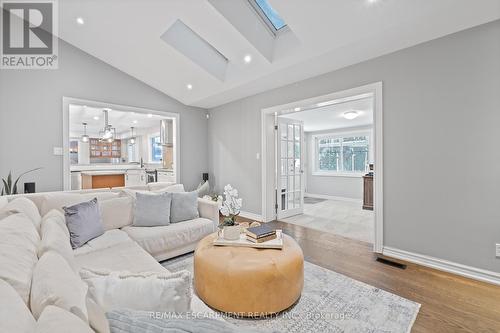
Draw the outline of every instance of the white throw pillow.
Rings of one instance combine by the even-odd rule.
[[[55,192],[45,194],[41,204],[40,210],[42,215],[43,216],[53,209],[56,209],[63,212],[62,207],[75,205],[79,203],[85,202],[96,198],[100,201],[116,198],[120,196],[120,194],[115,192],[106,192],[80,193],[75,193]]]
[[[38,257],[41,258],[47,251],[54,251],[60,254],[74,271],[78,274],[79,267],[76,263],[70,241],[69,234],[62,229],[58,222],[59,218],[57,217],[48,218],[43,220],[41,226],[41,242],[38,251]]]
[[[35,331],[35,320],[28,308],[16,291],[6,282],[0,278],[0,332],[7,332],[30,333]]]
[[[127,196],[128,197],[123,197],[110,199],[99,202],[99,205],[104,229],[106,230],[119,229],[126,226],[131,225],[133,221],[134,201],[131,197]]]
[[[24,197],[20,197],[11,201],[0,210],[0,216],[5,217],[12,214],[20,213],[24,213],[28,217],[29,217],[32,222],[35,226],[38,232],[40,228],[41,217],[37,207],[32,201]]]
[[[94,333],[90,326],[81,320],[80,318],[69,312],[56,306],[47,306],[42,313],[36,324],[36,333]]]
[[[30,292],[33,270],[38,260],[37,253],[37,249],[40,242],[40,237],[31,220],[25,214],[15,214],[3,219],[0,223],[0,278],[9,283],[17,292],[26,304],[28,304]]]
[[[35,267],[33,274],[32,287],[30,299],[31,309],[35,318],[39,318],[44,309],[50,305],[54,305],[71,312],[86,322],[88,321],[86,304],[87,286],[71,268],[62,256],[53,251],[49,251],[42,256]]]
[[[79,272],[83,280],[88,283],[89,291],[93,298],[106,312],[115,309],[126,308],[134,310],[149,311],[172,312],[179,313],[189,311],[191,302],[191,274],[187,271],[158,273],[150,272],[144,273],[116,272],[100,272],[83,269]]]

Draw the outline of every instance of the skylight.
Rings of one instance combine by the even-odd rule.
[[[250,0],[251,2],[253,1],[258,12],[263,18],[270,27],[276,32],[285,27],[286,25],[285,21],[281,17],[276,10],[274,10],[267,0]]]

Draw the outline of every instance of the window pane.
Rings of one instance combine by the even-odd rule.
[[[280,16],[277,11],[273,9],[269,3],[268,0],[254,0],[261,9],[263,13],[271,23],[276,30],[283,28],[286,24],[282,18]]]
[[[162,161],[162,146],[160,142],[160,137],[158,136],[151,138],[151,151],[152,161],[154,162],[158,162]]]
[[[343,138],[343,163],[344,171],[353,172],[365,172],[368,161],[368,138],[365,136],[351,136]]]
[[[327,138],[323,138],[318,140],[318,169],[322,171],[340,171],[341,145],[340,139]]]

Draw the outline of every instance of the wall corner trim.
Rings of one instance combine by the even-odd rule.
[[[249,219],[254,220],[260,222],[263,220],[261,215],[256,214],[249,212],[244,211],[240,211],[239,217],[240,216]]]
[[[473,267],[425,255],[410,252],[386,246],[383,249],[382,255],[410,262],[442,271],[481,281],[497,285],[500,285],[500,273]]]

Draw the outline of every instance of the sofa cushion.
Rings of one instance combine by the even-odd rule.
[[[104,249],[110,247],[114,246],[120,243],[126,242],[131,240],[127,233],[121,230],[117,229],[113,229],[105,232],[100,236],[91,240],[85,244],[81,247],[73,250],[73,254],[76,256],[82,255],[91,252]]]
[[[155,272],[164,272],[166,269],[160,264],[136,243],[130,240],[117,244],[113,246],[75,256],[76,263],[82,268],[93,270],[126,271],[135,272],[133,273],[150,271]]]
[[[19,213],[24,213],[32,222],[35,226],[38,232],[40,228],[41,217],[37,207],[32,201],[26,198],[22,197],[18,197],[11,201],[3,207],[0,211],[0,219],[9,215]]]
[[[30,292],[33,271],[38,259],[37,254],[37,250],[40,240],[39,235],[32,222],[25,214],[14,214],[0,221],[0,278],[9,283],[17,292],[26,304],[28,304]]]
[[[86,302],[87,286],[80,278],[70,267],[63,257],[54,251],[48,251],[39,260],[34,269],[30,299],[31,309],[35,318],[39,318],[44,309],[50,305],[54,305],[71,312],[76,315],[86,323],[88,319],[87,315]]]
[[[198,206],[198,194],[196,190],[191,192],[177,193],[172,193],[172,201],[170,215],[170,219],[171,223],[175,223],[195,219],[199,217]]]
[[[38,251],[38,257],[41,258],[47,251],[54,251],[60,254],[77,274],[78,272],[78,267],[76,264],[68,233],[65,232],[57,222],[59,220],[57,217],[43,219],[41,226],[41,242]]]
[[[95,333],[87,324],[74,314],[56,306],[47,306],[42,313],[36,324],[36,333],[69,333],[67,332],[76,333]]]
[[[70,206],[96,198],[100,201],[116,198],[120,196],[120,193],[116,192],[103,192],[81,193],[54,192],[44,194],[40,204],[40,212],[42,216],[43,216],[53,209],[56,209],[63,212],[63,206]]]
[[[99,206],[101,214],[103,226],[105,230],[119,229],[125,226],[131,225],[133,221],[133,217],[134,203],[132,198],[128,197],[121,197],[100,201],[99,202]]]
[[[6,204],[7,206],[8,201],[6,197],[4,196],[0,196],[0,211]]]
[[[86,303],[88,314],[89,324],[92,329],[97,333],[110,333],[109,323],[106,317],[104,309],[96,303],[88,292],[86,299]]]
[[[158,192],[172,192],[170,193],[177,192],[184,192],[185,190],[183,184],[177,184],[174,182],[158,182],[156,183],[149,183],[148,185],[149,191]]]
[[[170,224],[170,219],[172,194],[167,192],[158,194],[137,192],[134,211],[134,219],[133,226],[147,227],[158,226],[164,226]]]
[[[89,285],[89,292],[97,303],[106,311],[125,308],[137,310],[180,313],[189,311],[190,307],[192,294],[191,285],[191,273],[185,270],[172,273],[165,271],[161,273],[149,272],[138,273],[122,272],[102,272],[81,269],[80,273],[81,277]]]
[[[8,283],[1,279],[0,280],[0,332],[9,332],[30,333],[35,331],[35,320],[28,308],[19,295]]]
[[[70,235],[70,241],[73,249],[80,247],[90,240],[103,234],[104,230],[101,218],[99,207],[97,201],[97,197],[89,201],[79,203],[69,207],[64,207],[66,222]]]
[[[43,225],[45,220],[51,220],[50,223],[54,223],[58,225],[61,229],[67,236],[69,239],[69,231],[67,227],[64,214],[60,211],[55,209],[53,209],[43,216],[41,224]]]
[[[122,229],[144,249],[149,253],[154,256],[160,255],[164,253],[186,245],[197,242],[209,234],[214,232],[214,225],[212,221],[204,218],[198,218],[193,220],[176,223],[168,226],[154,227],[144,228],[146,227],[126,227]]]

